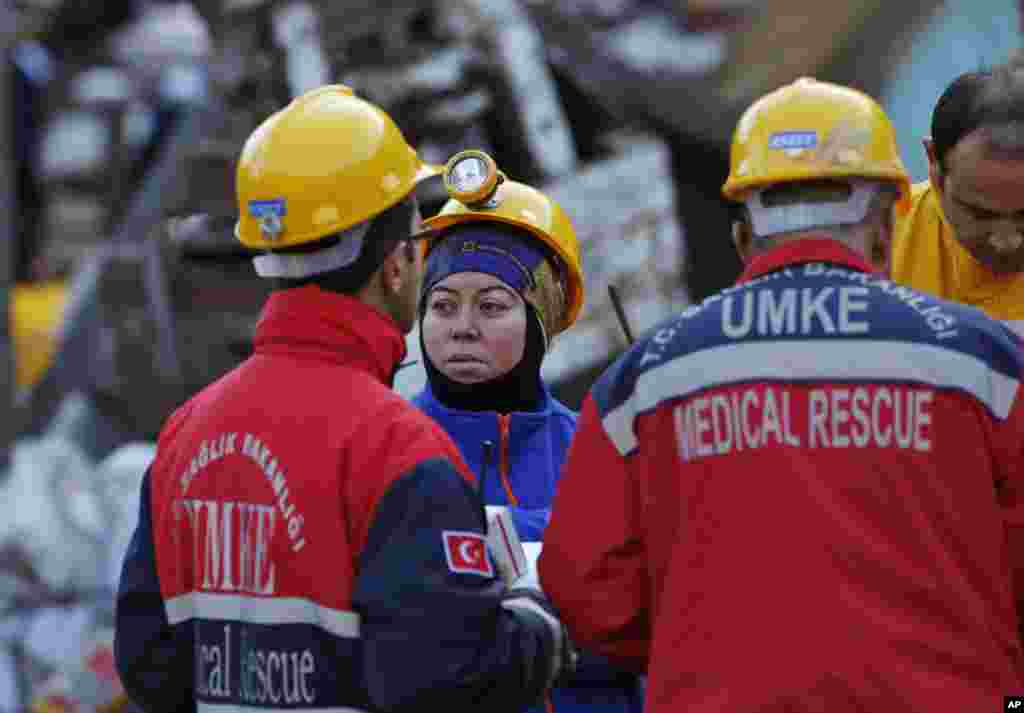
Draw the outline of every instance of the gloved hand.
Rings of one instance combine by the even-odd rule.
[[[575,671],[578,658],[578,654],[556,612],[546,597],[537,589],[530,587],[516,587],[508,590],[503,597],[502,607],[515,612],[528,611],[542,619],[549,628],[554,645],[554,651],[550,661],[545,691],[569,679]]]

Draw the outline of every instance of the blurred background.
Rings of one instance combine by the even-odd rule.
[[[894,122],[905,161],[916,181],[928,177],[923,148],[935,100],[956,74],[1003,61],[1020,46],[1022,0],[439,0],[419,3],[382,0],[0,0],[0,316],[0,480],[0,711],[100,711],[119,691],[110,650],[112,596],[119,561],[135,523],[138,487],[161,423],[171,409],[246,357],[266,288],[234,248],[234,164],[245,138],[264,118],[303,91],[325,83],[343,82],[389,111],[425,160],[439,163],[461,148],[484,148],[511,178],[540,185],[573,217],[583,254],[587,298],[581,320],[555,342],[542,372],[559,398],[576,407],[599,372],[628,345],[607,293],[617,288],[633,335],[640,335],[667,315],[732,283],[741,268],[729,240],[729,210],[720,197],[734,122],[751,100],[802,75],[853,85],[881,100]],[[411,396],[426,379],[416,362],[398,373],[397,390]],[[445,198],[438,179],[419,189],[425,215],[438,210]],[[409,335],[409,361],[418,361],[418,334]]]

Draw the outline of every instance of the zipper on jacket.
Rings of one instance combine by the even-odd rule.
[[[510,415],[498,413],[500,441],[500,449],[499,472],[502,484],[509,502],[513,506],[518,506],[518,500],[513,492],[509,479],[510,462],[509,455],[510,425]],[[545,713],[555,713],[550,692],[544,694],[544,707]],[[490,451],[485,450],[485,454]]]
[[[513,506],[518,506],[518,500],[514,494],[509,479],[509,443],[510,415],[504,414],[498,414],[500,438],[500,452],[499,471],[501,479],[509,504]]]

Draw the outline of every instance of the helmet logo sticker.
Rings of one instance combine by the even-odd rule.
[[[262,234],[267,241],[276,241],[284,231],[283,218],[286,214],[286,201],[282,199],[272,199],[268,200],[249,200],[249,208],[251,216],[257,219]]]
[[[813,130],[791,130],[771,134],[768,143],[768,148],[772,150],[783,150],[788,156],[795,157],[806,151],[814,148],[818,145],[817,132]]]

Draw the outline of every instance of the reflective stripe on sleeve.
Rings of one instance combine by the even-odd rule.
[[[267,625],[290,624],[306,624],[316,626],[335,636],[343,638],[358,638],[360,634],[360,619],[358,613],[325,607],[305,598],[265,598],[217,593],[193,592],[165,600],[165,607],[169,623],[175,625],[195,618],[214,621],[226,621]]]
[[[292,707],[286,708],[259,706],[250,706],[238,704],[214,704],[201,701],[196,701],[197,713],[249,713],[256,710],[262,713],[294,713],[299,710],[303,713],[369,713],[360,709],[345,707],[320,707],[298,708]]]

